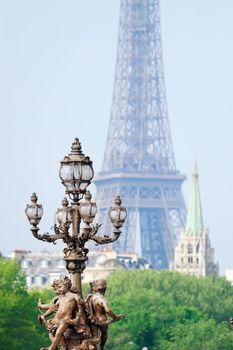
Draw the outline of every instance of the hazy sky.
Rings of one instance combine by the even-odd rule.
[[[73,139],[78,136],[82,143],[84,152],[93,159],[96,174],[101,168],[110,112],[116,55],[120,0],[0,0],[0,154],[1,165],[0,180],[1,208],[0,250],[6,255],[16,248],[37,250],[54,248],[33,238],[23,210],[32,192],[36,191],[44,208],[44,217],[40,225],[42,232],[49,230],[53,223],[53,214],[65,193],[58,176],[59,162],[69,151]],[[233,141],[232,137],[233,125],[232,119],[233,113],[233,0],[161,0],[162,39],[168,107],[177,168],[189,178],[182,188],[187,202],[192,164],[195,154],[199,167],[204,223],[210,230],[210,237],[223,274],[224,268],[233,268],[233,215],[232,211],[233,189]]]

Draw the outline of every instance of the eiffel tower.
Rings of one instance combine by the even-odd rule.
[[[180,174],[176,167],[170,131],[166,99],[162,55],[159,4],[159,0],[121,0],[118,46],[111,115],[102,170],[95,179],[97,190],[97,202],[99,210],[99,221],[107,227],[105,234],[109,234],[107,208],[112,205],[116,194],[120,194],[123,204],[127,208],[128,216],[120,239],[114,244],[114,248],[120,253],[125,252],[135,252],[147,259],[153,268],[158,269],[168,268],[169,262],[173,257],[174,245],[179,235],[180,230],[185,224],[185,217],[186,211],[181,189],[185,176]]]

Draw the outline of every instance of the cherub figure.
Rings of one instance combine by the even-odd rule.
[[[108,325],[113,322],[120,320],[124,317],[122,314],[115,315],[109,306],[106,297],[105,299],[105,294],[107,286],[106,281],[102,279],[92,282],[91,286],[92,292],[88,296],[86,300],[87,307],[91,324],[91,328],[92,334],[94,339],[99,339],[100,343],[100,350],[103,350],[105,344],[107,340],[108,332]],[[111,320],[107,318],[110,316]]]
[[[54,307],[52,301],[49,305],[49,307],[44,315],[40,316],[42,319],[52,313],[52,310],[56,310],[55,317],[51,320],[46,321],[46,326],[49,331],[53,336],[51,340],[51,345],[47,348],[41,348],[41,350],[56,350],[59,342],[61,346],[60,350],[68,350],[65,341],[64,334],[67,329],[71,325],[75,326],[76,331],[81,334],[83,338],[87,338],[91,336],[90,330],[86,322],[85,317],[84,302],[79,295],[71,291],[71,280],[67,277],[59,279],[57,289],[58,298]]]
[[[38,307],[40,311],[45,310],[47,310],[46,313],[42,314],[42,313],[38,316],[39,320],[43,319],[43,316],[46,317],[53,313],[54,312],[56,312],[58,307],[57,303],[59,298],[60,293],[59,288],[59,280],[57,279],[55,279],[52,284],[51,287],[53,287],[55,295],[55,297],[47,304],[43,304],[41,301],[41,299],[38,300]],[[48,315],[47,313],[48,311]]]
[[[46,320],[46,317],[56,313],[58,311],[59,305],[59,298],[63,296],[60,292],[60,284],[61,280],[57,279],[53,282],[52,286],[56,295],[55,296],[48,304],[43,304],[39,298],[38,305],[38,307],[41,312],[41,313],[38,317],[38,319],[47,329],[49,333],[49,337],[52,343],[56,332],[56,327],[53,319]],[[60,341],[61,347],[61,349],[66,349],[65,341],[64,336],[62,336]],[[46,310],[46,311],[43,315],[42,310]]]

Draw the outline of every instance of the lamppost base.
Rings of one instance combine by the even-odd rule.
[[[85,338],[79,334],[76,333],[74,329],[70,329],[66,331],[64,335],[66,343],[67,349],[68,350],[98,350],[99,348],[99,338],[97,339],[89,338]]]

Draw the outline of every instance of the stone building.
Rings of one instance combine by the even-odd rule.
[[[170,266],[171,270],[198,276],[218,276],[218,264],[214,260],[214,250],[211,246],[208,229],[204,229],[200,194],[198,176],[198,171],[196,161],[194,163],[192,178],[191,192],[190,196],[186,227],[181,233],[180,241],[179,242],[175,249],[174,260]]]
[[[20,265],[22,270],[26,275],[26,280],[28,288],[38,288],[40,289],[50,287],[54,279],[56,279],[62,276],[68,275],[65,265],[62,252],[53,252],[43,251],[35,253],[23,250],[16,250],[12,253],[11,257],[16,259]],[[105,278],[109,275],[118,270],[125,269],[129,270],[134,269],[149,269],[150,267],[147,261],[136,254],[124,253],[126,254],[118,254],[114,249],[104,249],[100,251],[89,252],[88,257],[87,266],[82,275],[83,283],[87,283],[96,279]]]

